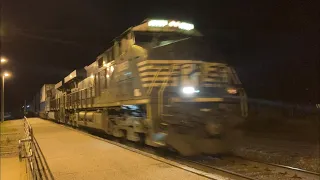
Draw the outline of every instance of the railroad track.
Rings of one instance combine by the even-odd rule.
[[[172,152],[169,152],[166,150],[161,151],[161,150],[144,146],[140,146],[136,144],[128,142],[124,143],[122,142],[121,144],[135,148],[145,152],[159,156],[199,170],[204,171],[208,173],[217,174],[227,179],[246,180],[320,180],[320,173],[313,172],[293,167],[275,164],[262,162],[241,157],[232,155],[226,156],[222,156],[218,158],[214,157],[202,156],[204,157],[191,158],[183,157]]]
[[[201,169],[207,172],[216,173],[225,177],[230,177],[231,179],[250,180],[320,180],[320,174],[296,168],[281,165],[266,163],[261,162],[242,158],[241,157],[231,156],[232,157],[214,158],[199,158],[195,160],[187,158],[179,157],[175,157],[179,162],[186,165],[191,166],[197,169]]]
[[[199,170],[204,171],[208,173],[217,174],[227,179],[246,180],[320,180],[320,173],[318,173],[292,167],[275,164],[268,163],[252,160],[237,156],[222,156],[219,158],[210,157],[206,156],[195,158],[188,158],[180,156],[175,153],[169,152],[166,150],[162,151],[151,147],[136,144],[129,141],[122,141],[117,138],[112,137],[105,135],[98,134],[82,130],[83,132],[97,136],[104,139],[108,139],[132,148],[170,160],[174,161]]]

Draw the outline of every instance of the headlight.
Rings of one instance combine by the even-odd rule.
[[[196,92],[195,88],[193,87],[183,87],[182,92],[185,94],[192,94]]]
[[[235,88],[227,88],[227,92],[230,94],[237,94],[237,89]]]

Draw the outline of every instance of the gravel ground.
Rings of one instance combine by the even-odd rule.
[[[234,150],[234,153],[240,156],[260,161],[278,164],[290,166],[315,172],[320,172],[319,159],[319,151],[320,153],[319,143],[307,143],[299,141],[282,140],[271,138],[255,136],[253,138],[252,134],[250,137],[244,137],[244,143],[240,146]]]
[[[8,157],[14,157],[18,156],[18,143],[19,139],[22,139],[24,134],[24,130],[23,121],[21,120],[9,120],[11,121],[6,121],[0,124],[0,154],[1,158]]]

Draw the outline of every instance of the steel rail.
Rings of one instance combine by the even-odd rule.
[[[308,176],[315,176],[315,178],[319,178],[320,180],[320,173],[310,171],[294,167],[283,165],[272,163],[263,162],[256,160],[251,159],[238,156],[234,156],[245,161],[251,162],[259,164],[270,167],[271,168],[281,169],[291,171],[293,173],[298,174],[296,173],[304,174]]]
[[[176,157],[174,158],[182,160],[182,162],[184,161],[205,167],[218,171],[234,176],[238,178],[249,180],[256,180],[256,179],[239,173],[228,170],[214,166],[203,163],[196,161],[185,158],[180,157]]]
[[[302,178],[309,179],[319,179],[320,177],[320,173],[305,170],[293,167],[282,165],[262,162],[237,156],[232,156],[232,162],[237,162],[237,160],[240,162],[239,165],[244,165],[242,164],[247,163],[247,165],[256,165],[260,167],[267,167],[262,170],[261,169],[261,173],[265,171],[269,168],[270,169],[280,169],[284,171],[285,172],[281,175],[286,175],[290,173],[293,175],[291,178],[295,178],[304,179]],[[242,179],[246,179],[250,180],[261,179],[259,178],[249,176],[244,173],[238,173],[238,172],[211,165],[194,160],[192,160],[178,156],[174,158],[177,159],[183,162],[187,162],[218,171],[238,177]],[[228,160],[231,161],[231,159]],[[224,159],[227,160],[229,159]],[[248,173],[250,172],[249,170]]]

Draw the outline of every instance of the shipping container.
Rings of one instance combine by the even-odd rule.
[[[48,95],[48,91],[54,88],[55,84],[47,84],[43,85],[43,86],[40,91],[40,103],[45,102]]]

